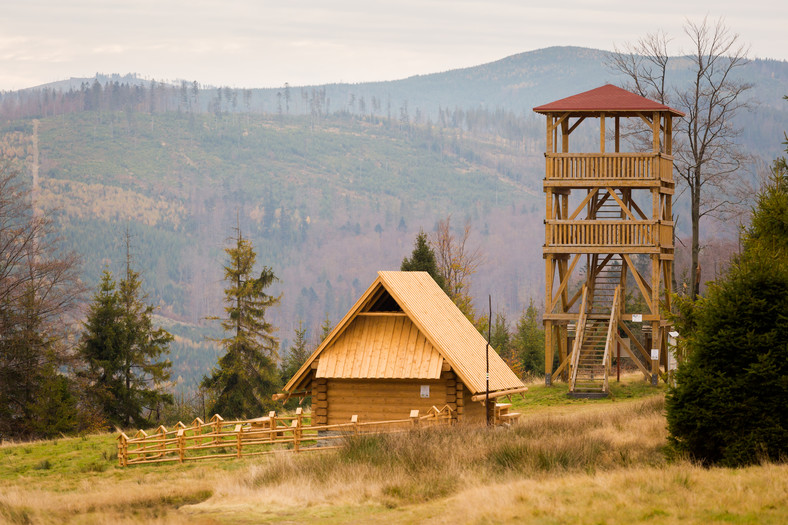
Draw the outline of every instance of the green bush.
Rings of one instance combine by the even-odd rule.
[[[788,236],[781,232],[788,232],[788,179],[775,167],[775,178],[759,197],[750,230],[746,232],[745,249],[724,279],[710,286],[707,296],[693,304],[679,300],[682,318],[677,327],[686,341],[688,356],[677,372],[677,386],[669,391],[666,402],[669,438],[675,450],[705,464],[739,466],[766,460],[781,460],[788,456],[788,333]]]

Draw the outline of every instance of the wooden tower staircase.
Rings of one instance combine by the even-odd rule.
[[[589,300],[588,309],[579,322],[583,322],[582,330],[576,332],[577,354],[571,369],[570,396],[580,398],[603,398],[609,395],[608,377],[613,349],[609,347],[615,343],[615,335],[618,331],[619,313],[618,303],[623,264],[618,254],[610,254],[603,258],[601,266],[596,264],[599,256],[592,256],[593,270],[589,276],[587,285]]]

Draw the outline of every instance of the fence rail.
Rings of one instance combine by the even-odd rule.
[[[425,425],[449,425],[456,416],[451,408],[447,405],[440,409],[434,406],[424,415],[413,409],[408,418],[394,420],[361,422],[355,414],[348,423],[325,425],[311,425],[311,420],[299,407],[293,416],[278,416],[273,411],[266,417],[248,420],[225,421],[220,415],[214,415],[207,424],[197,417],[189,427],[180,422],[170,431],[162,425],[150,434],[140,429],[132,438],[121,431],[118,437],[118,460],[121,467],[139,464],[192,461],[223,458],[237,458],[269,454],[283,450],[299,453],[309,451],[337,448],[341,439],[346,435],[373,432],[394,432]]]

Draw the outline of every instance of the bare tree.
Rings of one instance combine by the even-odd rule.
[[[430,243],[435,254],[438,271],[444,281],[447,294],[467,316],[473,317],[473,311],[469,294],[470,278],[484,259],[478,247],[472,249],[467,245],[471,232],[471,225],[469,219],[465,224],[462,235],[456,238],[451,229],[451,215],[446,218],[438,222],[436,231],[430,236]]]
[[[46,215],[35,212],[30,197],[16,172],[3,167],[0,171],[0,435],[24,437],[49,435],[61,431],[67,432],[75,429],[75,409],[65,391],[71,389],[61,371],[71,358],[67,342],[76,307],[83,291],[78,275],[79,261],[76,254],[63,253]]]
[[[685,113],[674,129],[675,168],[690,197],[692,237],[691,248],[690,295],[693,301],[699,292],[700,272],[698,261],[700,248],[699,227],[701,217],[719,212],[728,204],[732,204],[730,182],[747,157],[736,140],[741,131],[733,123],[734,116],[748,105],[743,94],[753,86],[735,77],[737,69],[747,64],[748,47],[740,42],[739,35],[731,32],[722,19],[712,22],[705,18],[699,23],[687,21],[683,29],[692,44],[687,56],[675,59],[690,62],[691,79],[687,82],[670,84],[668,75],[677,69],[668,67],[670,58],[667,49],[670,39],[662,32],[649,34],[634,44],[615,49],[609,65],[626,76],[629,81],[625,87],[641,95],[671,106]]]

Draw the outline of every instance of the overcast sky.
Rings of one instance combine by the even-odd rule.
[[[276,87],[288,82],[292,85],[388,80],[482,64],[517,53],[558,45],[570,45],[609,49],[661,28],[674,38],[675,52],[684,45],[682,25],[686,18],[720,17],[751,46],[751,57],[788,59],[788,0],[663,0],[659,2],[628,0],[564,0],[535,3],[528,0],[276,0],[4,0],[0,15],[0,90],[20,89],[71,77],[89,77],[97,73],[134,73],[159,80],[196,80],[203,84],[239,87]]]

